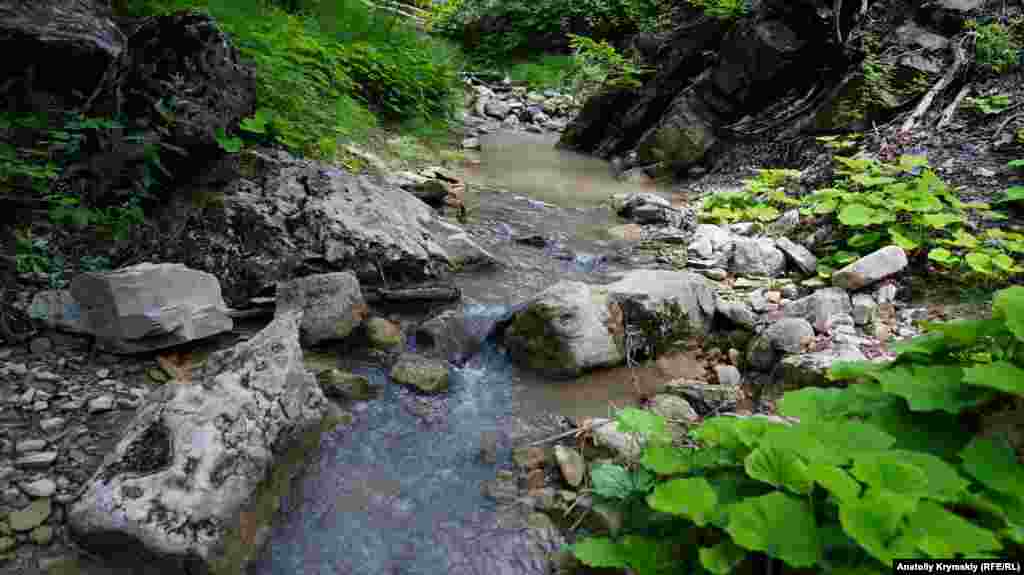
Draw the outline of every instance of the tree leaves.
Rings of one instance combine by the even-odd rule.
[[[809,567],[817,562],[821,554],[820,544],[815,520],[812,510],[806,501],[780,492],[775,492],[759,497],[749,498],[731,506],[729,510],[729,522],[726,529],[736,544],[751,550],[762,551],[773,557],[777,557],[794,567]]]

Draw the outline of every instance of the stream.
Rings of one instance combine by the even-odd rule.
[[[310,469],[288,496],[259,559],[251,566],[250,575],[292,575],[298,573],[388,575],[427,575],[450,574],[527,575],[548,573],[543,554],[558,549],[559,535],[526,529],[521,519],[482,494],[481,487],[510,457],[511,448],[562,431],[560,416],[606,416],[610,400],[620,405],[631,400],[632,391],[623,374],[596,374],[568,382],[545,381],[515,368],[491,341],[462,367],[452,367],[450,391],[437,397],[419,396],[391,382],[384,367],[369,357],[307,354],[307,363],[315,361],[317,368],[338,367],[366,376],[384,389],[376,400],[353,404],[354,420],[326,434]],[[464,295],[459,305],[477,329],[486,330],[515,304],[563,279],[605,283],[627,268],[629,258],[615,257],[630,248],[624,241],[611,241],[603,233],[617,218],[600,204],[614,191],[626,191],[625,186],[613,179],[603,162],[553,150],[553,140],[518,134],[497,136],[483,145],[480,177],[488,183],[471,189],[467,201],[472,218],[464,227],[478,243],[507,265],[494,272],[462,274],[455,279]],[[498,437],[497,465],[480,460],[481,437],[489,433]],[[515,243],[514,238],[536,234],[550,240],[543,248]]]

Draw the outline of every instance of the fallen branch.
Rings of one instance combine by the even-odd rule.
[[[960,103],[970,90],[971,86],[969,83],[963,86],[954,98],[952,102],[946,107],[940,117],[940,119],[936,126],[936,130],[941,130],[945,128],[947,124],[951,121]]]
[[[565,432],[540,440],[528,444],[524,447],[533,447],[556,441],[572,436],[582,434],[595,428],[603,426],[613,422],[613,420],[608,420],[597,424],[591,423],[569,431]]]
[[[905,132],[911,131],[929,110],[935,98],[955,79],[967,62],[966,52],[963,45],[966,39],[965,35],[956,41],[951,43],[954,59],[953,63],[944,76],[937,81],[925,95],[901,126],[900,131]]]

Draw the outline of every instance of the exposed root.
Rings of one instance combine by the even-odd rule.
[[[906,132],[913,130],[918,123],[927,113],[936,97],[951,84],[967,63],[967,57],[964,45],[967,36],[962,36],[951,43],[954,59],[953,63],[945,75],[937,81],[921,100],[910,115],[906,119],[899,131]]]

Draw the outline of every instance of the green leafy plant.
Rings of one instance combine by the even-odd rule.
[[[750,9],[750,4],[749,0],[687,0],[689,4],[702,10],[707,14],[716,18],[728,20],[739,18],[747,14]]]
[[[980,24],[976,21],[972,20],[967,23],[968,28],[972,31],[975,39],[975,61],[982,67],[997,73],[1002,74],[1019,65],[1022,46],[1012,35],[1009,27],[997,22],[985,24]]]
[[[745,180],[743,189],[716,193],[703,202],[700,216],[703,221],[722,223],[729,223],[743,221],[771,222],[779,217],[783,210],[800,205],[800,201],[790,195],[801,174],[800,171],[784,169],[760,169],[756,178]]]
[[[827,278],[835,268],[853,261],[858,255],[893,243],[911,254],[924,257],[951,274],[970,272],[985,278],[1004,278],[1024,271],[1015,260],[1021,249],[1015,236],[1003,235],[993,230],[985,232],[985,237],[978,237],[966,229],[967,213],[971,210],[992,221],[1007,217],[984,203],[964,203],[928,166],[925,157],[903,156],[891,163],[870,158],[835,156],[837,176],[831,187],[818,190],[802,199],[801,213],[806,216],[833,218],[840,228],[841,245],[835,251],[819,259],[819,273]]]
[[[687,523],[679,531],[696,533],[699,566],[689,565],[688,573],[743,573],[759,555],[784,563],[784,571],[809,569],[830,573],[887,573],[894,558],[1014,557],[1024,551],[1024,467],[1018,459],[1024,446],[977,424],[979,414],[1010,408],[1024,398],[1024,287],[1012,287],[996,294],[990,319],[928,324],[924,335],[899,345],[895,361],[836,363],[828,376],[847,385],[841,388],[807,388],[786,393],[777,405],[789,421],[755,417],[710,417],[689,433],[697,448],[679,448],[662,434],[648,432],[640,465],[656,477],[645,500],[651,515],[674,517]],[[591,567],[629,567],[640,575],[684,572],[679,557],[666,552],[642,532],[626,531],[617,535],[584,538],[570,547],[578,559]],[[640,559],[655,548],[664,561],[653,565]],[[632,492],[633,481],[615,493]]]
[[[1010,94],[997,94],[988,96],[965,98],[965,106],[983,115],[994,115],[999,114],[1006,110],[1011,104]]]
[[[581,99],[603,88],[635,88],[642,85],[640,78],[651,71],[632,62],[619,53],[616,49],[605,41],[598,41],[582,36],[570,35],[570,44],[574,51],[574,63],[571,75],[573,82],[573,91],[580,95]]]

